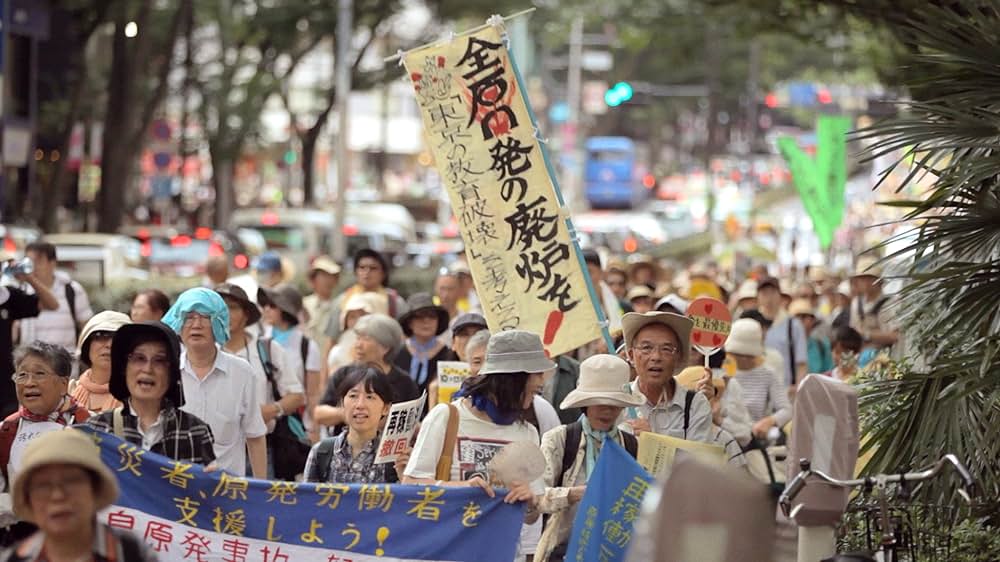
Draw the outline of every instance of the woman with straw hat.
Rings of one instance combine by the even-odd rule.
[[[38,531],[0,554],[0,562],[74,562],[84,560],[98,562],[137,562],[156,561],[156,556],[136,536],[118,531],[98,522],[97,513],[112,504],[119,494],[115,476],[102,462],[99,449],[90,437],[78,430],[68,429],[48,433],[34,440],[25,451],[22,468],[13,482],[12,499],[15,513],[21,518],[38,526]]]
[[[94,415],[122,405],[112,395],[109,390],[109,382],[111,375],[111,345],[114,334],[122,326],[131,322],[127,315],[113,311],[103,311],[93,316],[85,325],[80,335],[78,349],[80,363],[87,367],[77,380],[70,382],[69,393],[79,404],[85,407]]]
[[[622,391],[629,381],[630,372],[628,363],[614,355],[601,354],[592,356],[580,364],[579,385],[562,401],[561,409],[580,408],[584,413],[576,422],[558,427],[543,435],[541,447],[546,460],[544,497],[539,501],[539,511],[552,514],[536,550],[535,561],[560,561],[564,559],[578,503],[582,498],[605,439],[618,443],[635,456],[638,447],[636,437],[618,430],[616,423],[624,408],[640,406],[645,398]]]

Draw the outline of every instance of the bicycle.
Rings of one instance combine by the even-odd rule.
[[[910,492],[909,484],[929,480],[937,476],[948,466],[952,466],[962,479],[963,485],[958,491],[965,501],[971,504],[975,483],[967,468],[951,453],[941,458],[933,465],[917,472],[890,474],[879,474],[858,479],[848,480],[836,479],[818,470],[812,470],[809,459],[800,459],[800,467],[801,471],[787,486],[779,498],[779,505],[786,517],[794,518],[799,507],[792,509],[792,502],[811,479],[837,487],[850,489],[861,488],[864,495],[874,495],[878,503],[879,519],[881,531],[881,540],[878,548],[871,556],[854,554],[847,557],[841,556],[833,560],[865,562],[899,562],[900,537],[895,531],[893,519],[890,514],[888,485],[898,483],[900,496],[908,500]]]

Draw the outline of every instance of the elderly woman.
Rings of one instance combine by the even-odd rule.
[[[355,325],[356,340],[353,349],[353,356],[355,363],[370,365],[384,375],[392,388],[395,399],[400,402],[416,399],[420,396],[420,391],[416,384],[408,375],[393,364],[393,360],[402,343],[403,335],[402,329],[395,320],[385,314],[370,314],[359,319]],[[344,409],[339,405],[338,387],[350,371],[350,366],[338,369],[329,379],[326,390],[319,404],[313,411],[315,421],[321,425],[332,426],[341,426],[345,421]]]
[[[16,521],[11,512],[7,484],[13,481],[22,467],[26,450],[31,441],[46,433],[62,429],[71,424],[84,422],[90,414],[67,394],[67,386],[72,370],[72,357],[63,347],[43,342],[36,342],[16,348],[14,355],[15,368],[14,381],[20,410],[0,423],[0,490],[6,493],[0,495],[0,534],[8,540],[19,539],[34,530],[30,524]]]
[[[93,316],[85,325],[80,335],[78,349],[80,362],[87,368],[78,379],[69,383],[69,393],[80,405],[85,407],[93,414],[98,414],[121,405],[110,393],[108,384],[111,374],[111,342],[116,331],[122,326],[130,322],[129,317],[122,313],[111,311],[104,311]]]
[[[449,314],[443,307],[436,305],[430,294],[418,293],[411,296],[407,302],[409,310],[400,318],[399,322],[407,339],[395,359],[395,365],[408,373],[422,391],[428,388],[429,384],[437,379],[437,362],[451,358],[451,349],[437,337],[448,330]]]
[[[99,450],[90,437],[78,430],[48,432],[30,444],[24,454],[22,469],[13,482],[13,507],[18,516],[37,525],[38,531],[0,554],[0,562],[122,561],[135,562],[155,561],[156,557],[137,536],[110,528],[98,521],[97,513],[110,506],[118,496],[117,478],[102,462]]]
[[[207,465],[215,459],[212,432],[205,422],[193,415],[179,409],[184,403],[184,394],[181,385],[179,340],[173,330],[162,323],[153,321],[126,325],[118,330],[112,343],[112,371],[109,391],[124,405],[89,419],[87,423],[98,430],[115,434],[127,441],[178,461]]]
[[[639,406],[644,402],[642,397],[624,392],[623,388],[628,384],[630,373],[628,364],[616,355],[599,354],[581,362],[579,384],[562,402],[561,409],[580,408],[584,412],[580,419],[570,424],[557,427],[542,436],[542,450],[546,460],[545,478],[546,491],[539,503],[540,512],[552,514],[535,554],[535,561],[562,561],[566,554],[567,545],[575,517],[576,506],[582,498],[588,481],[594,469],[605,439],[609,439],[621,445],[635,457],[638,445],[636,438],[618,429],[616,423],[624,408]]]
[[[373,293],[356,293],[346,300],[339,317],[341,332],[339,339],[329,352],[326,358],[328,373],[340,368],[353,362],[353,349],[356,335],[353,329],[358,320],[362,317],[377,312],[377,296]]]
[[[327,438],[314,445],[306,462],[304,477],[306,482],[333,483],[398,483],[398,473],[405,463],[406,455],[401,455],[395,466],[388,463],[374,464],[381,433],[382,424],[394,399],[392,387],[385,376],[373,367],[361,365],[350,366],[338,389],[339,401],[345,414],[347,430],[334,437]]]

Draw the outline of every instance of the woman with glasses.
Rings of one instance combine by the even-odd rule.
[[[15,374],[11,377],[15,384],[19,410],[0,423],[0,488],[4,493],[0,495],[0,544],[7,545],[26,536],[34,531],[34,526],[25,522],[19,522],[12,514],[8,493],[9,487],[21,466],[25,450],[32,441],[45,433],[62,429],[71,424],[84,422],[89,416],[89,412],[68,395],[68,384],[72,370],[72,356],[62,346],[37,341],[17,348],[14,354]]]
[[[128,315],[113,311],[104,311],[93,316],[85,325],[80,335],[78,349],[80,363],[87,368],[78,379],[70,382],[69,393],[76,401],[95,415],[122,405],[109,392],[109,381],[111,373],[111,343],[115,332],[122,326],[130,322]]]
[[[98,430],[114,434],[129,442],[178,461],[206,465],[215,460],[212,432],[205,422],[193,415],[178,409],[184,402],[180,371],[180,347],[177,337],[169,327],[159,322],[151,321],[125,325],[116,332],[112,344],[110,391],[123,405],[91,418],[87,423]]]

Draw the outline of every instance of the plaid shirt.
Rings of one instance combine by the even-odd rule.
[[[158,559],[155,553],[135,535],[111,528],[102,523],[98,522],[95,527],[94,538],[91,558],[86,559],[96,562],[154,562]],[[44,547],[45,536],[43,532],[39,531],[29,537],[5,550],[0,551],[0,562],[47,562],[49,559],[45,552]]]
[[[214,440],[210,427],[198,417],[166,404],[160,413],[163,426],[162,438],[148,450],[178,461],[206,465],[215,460],[213,445]],[[138,419],[130,410],[129,406],[125,405],[122,411],[124,440],[141,447],[143,443],[142,435],[138,429]],[[100,431],[113,434],[113,418],[114,410],[109,410],[88,419],[87,424]]]
[[[380,435],[378,435],[366,445],[357,457],[353,457],[350,445],[347,440],[348,430],[334,437],[328,439],[334,440],[334,446],[329,463],[329,472],[323,481],[331,483],[360,483],[364,484],[377,483],[398,483],[398,477],[393,463],[374,464]],[[318,467],[313,467],[320,443],[316,443],[310,452],[303,472],[306,476],[306,481],[315,482],[321,480],[316,476],[322,473]]]

